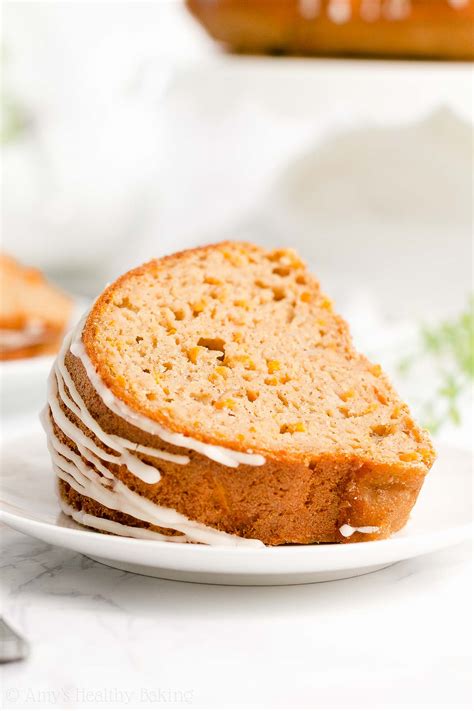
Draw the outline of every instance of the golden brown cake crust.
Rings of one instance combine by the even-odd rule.
[[[260,0],[187,0],[187,7],[213,38],[237,51],[253,53],[281,53],[311,55],[332,55],[435,58],[465,60],[474,60],[473,24],[474,20],[474,3],[470,0],[456,5],[448,0],[407,0],[401,3],[396,0],[355,0],[339,3],[339,11],[350,10],[349,17],[338,21],[331,18],[331,0]],[[332,0],[332,7],[338,12],[337,1]]]
[[[158,466],[162,478],[157,484],[146,484],[135,476],[123,465],[102,462],[127,487],[157,504],[177,511],[190,519],[229,533],[260,540],[267,544],[353,542],[388,537],[405,524],[426,475],[434,459],[434,452],[427,433],[417,427],[380,370],[354,351],[345,322],[329,308],[316,280],[311,282],[300,261],[296,268],[295,289],[304,288],[304,309],[314,296],[316,313],[321,306],[331,322],[326,324],[321,357],[330,359],[333,352],[332,334],[338,334],[337,365],[343,364],[363,386],[360,402],[369,393],[374,409],[358,418],[338,413],[341,443],[332,447],[302,431],[284,432],[281,444],[271,447],[251,446],[252,451],[267,458],[263,466],[240,465],[235,469],[220,464],[194,451],[176,447],[130,424],[106,407],[89,380],[82,361],[70,352],[66,354],[65,365],[89,412],[104,431],[143,445],[176,454],[188,454],[190,462],[185,466],[140,455],[144,462]],[[94,306],[84,328],[83,339],[88,355],[104,382],[114,395],[135,410],[150,417],[170,431],[183,433],[182,419],[173,420],[172,409],[165,416],[159,408],[146,411],[113,373],[98,343],[98,334],[106,338],[112,300],[137,278],[153,276],[160,283],[160,274],[172,275],[174,265],[184,263],[192,257],[206,260],[210,254],[249,252],[256,260],[263,258],[272,260],[272,268],[286,279],[293,279],[286,264],[294,258],[294,253],[281,250],[270,253],[252,246],[233,243],[224,243],[177,254],[142,266],[125,275],[107,289]],[[74,509],[133,526],[150,527],[145,523],[106,508],[79,493],[63,482],[60,486],[61,497]],[[246,442],[233,439],[228,430],[214,437],[211,427],[206,431],[190,421],[184,433],[199,440],[241,451],[249,450]],[[61,401],[60,406],[67,417],[100,447],[105,447]],[[349,443],[344,427],[347,420],[356,422],[360,433],[360,447]],[[345,523],[354,528],[372,526],[378,529],[370,533],[355,533],[346,539],[339,530]],[[61,442],[78,454],[76,445],[54,424],[55,434]],[[346,412],[349,395],[343,387],[340,407]],[[205,378],[205,365],[198,369],[196,376]],[[333,421],[334,413],[326,418]]]

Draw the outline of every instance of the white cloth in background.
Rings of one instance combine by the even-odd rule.
[[[247,238],[266,245],[294,245],[308,260],[339,309],[350,317],[359,347],[372,351],[396,376],[397,353],[414,341],[418,321],[434,322],[463,308],[472,283],[471,258],[472,212],[472,81],[470,67],[460,64],[308,60],[229,57],[216,51],[178,3],[107,3],[93,7],[89,3],[10,4],[6,12],[7,88],[32,113],[33,129],[5,148],[3,159],[3,248],[59,277],[66,287],[94,295],[113,277],[139,262],[184,247],[225,238]],[[426,392],[433,386],[418,378],[416,386]]]
[[[174,249],[220,237],[241,226],[250,210],[256,210],[288,165],[303,169],[299,156],[316,161],[318,147],[327,142],[330,150],[341,145],[331,137],[368,128],[386,129],[417,122],[444,105],[461,117],[471,117],[471,68],[458,64],[309,60],[229,57],[216,50],[179,2],[111,3],[93,6],[89,3],[10,3],[4,15],[6,63],[3,86],[31,115],[33,129],[5,148],[2,172],[4,186],[3,207],[4,247],[36,265],[60,273],[76,273],[75,286],[84,278],[90,291],[137,261]],[[371,135],[356,155],[340,156],[333,169],[361,181],[355,194],[364,209],[349,216],[357,225],[367,218],[364,173],[347,164],[355,159],[370,160]],[[273,232],[268,238],[301,241],[298,228],[293,230],[294,203],[282,218],[282,230],[270,222],[258,228]],[[391,194],[395,205],[406,199],[405,176],[394,170]],[[329,224],[332,242],[337,245],[338,229],[347,230],[341,214],[336,226]],[[451,142],[449,121],[444,142]],[[422,206],[429,220],[430,203]]]

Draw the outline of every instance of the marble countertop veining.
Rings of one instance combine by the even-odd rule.
[[[46,544],[1,527],[2,564],[1,579],[2,614],[32,644],[28,660],[1,666],[3,708],[114,708],[309,709],[470,709],[471,678],[470,657],[470,623],[472,589],[470,544],[397,564],[371,575],[336,582],[284,587],[233,587],[187,584],[139,576],[103,566],[75,553]]]

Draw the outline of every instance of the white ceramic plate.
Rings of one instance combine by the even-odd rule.
[[[100,562],[128,571],[181,581],[245,585],[292,584],[332,580],[359,575],[385,567],[395,562],[432,552],[460,542],[469,537],[471,529],[471,454],[462,450],[440,447],[437,461],[424,487],[409,524],[390,540],[357,543],[348,545],[320,545],[292,546],[258,549],[215,547],[193,544],[182,544],[117,537],[93,532],[79,526],[59,512],[55,494],[54,482],[44,436],[38,425],[5,441],[2,450],[2,468],[0,514],[4,523],[17,530],[49,543],[82,553]]]
[[[46,398],[46,381],[54,359],[54,355],[48,355],[0,362],[0,378],[2,397],[2,410],[13,417],[24,414],[29,411],[39,411]]]

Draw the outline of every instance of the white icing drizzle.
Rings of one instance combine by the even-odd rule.
[[[321,8],[321,0],[299,0],[298,6],[299,12],[304,19],[309,20],[315,19],[319,15]]]
[[[178,541],[176,536],[167,536],[146,528],[129,526],[108,519],[104,519],[73,508],[60,498],[60,505],[63,512],[72,518],[81,525],[116,535],[126,537],[130,537],[140,539],[157,540],[170,542],[191,542],[186,536],[181,535]]]
[[[145,446],[105,432],[90,414],[71,377],[65,365],[64,359],[70,344],[71,337],[69,334],[65,339],[54,365],[49,381],[49,400],[56,413],[60,409],[57,403],[58,391],[63,402],[103,444],[119,453],[118,455],[111,455],[103,456],[102,449],[94,448],[95,453],[102,458],[117,464],[124,464],[133,473],[147,483],[156,483],[160,477],[159,470],[155,467],[145,463],[136,454],[140,453],[154,458],[173,462],[179,464],[188,464],[190,460],[188,456],[175,454],[154,448]],[[76,426],[73,439],[80,445],[84,446],[84,434]],[[58,412],[57,417],[59,417],[66,428],[71,427]],[[64,385],[68,389],[67,395]]]
[[[346,538],[352,536],[356,532],[368,534],[375,533],[379,531],[379,527],[375,526],[371,526],[353,527],[348,524],[343,524],[339,529],[340,533]]]
[[[103,443],[116,450],[125,449],[148,455],[155,458],[180,464],[188,464],[190,460],[189,456],[175,454],[162,450],[132,442],[117,435],[106,433],[91,415],[78,391],[70,374],[65,365],[64,358],[69,347],[70,337],[66,337],[59,356],[55,363],[55,371],[63,401],[67,406]],[[73,400],[73,403],[64,390],[64,383]]]
[[[57,378],[54,368],[50,374],[48,381],[48,403],[50,407],[55,421],[60,429],[71,439],[78,444],[81,454],[91,452],[101,459],[119,465],[125,465],[136,476],[146,483],[157,483],[160,479],[160,471],[155,467],[147,464],[134,455],[124,449],[117,455],[110,454],[101,448],[77,426],[69,420],[61,408],[58,401],[58,386],[60,382]],[[67,407],[72,403],[67,397],[63,400]],[[62,388],[61,399],[65,394]],[[72,412],[78,416],[76,411],[71,408]],[[130,447],[135,446],[130,442]]]
[[[405,19],[411,14],[411,0],[361,0],[360,9],[360,16],[364,21],[371,22],[377,21],[383,15],[386,19],[397,21]],[[327,14],[330,20],[337,24],[343,24],[349,21],[351,17],[351,4],[350,0],[329,0],[327,7]],[[298,10],[300,15],[306,20],[314,20],[321,14],[321,0],[298,0]],[[469,4],[470,0],[447,0],[448,4],[454,9],[463,9]]]
[[[411,11],[411,0],[385,0],[383,7],[383,13],[385,17],[389,20],[393,20],[398,21],[405,19],[410,15]]]
[[[191,520],[173,509],[160,506],[131,490],[125,484],[115,477],[105,479],[71,449],[57,438],[53,430],[50,415],[45,409],[41,417],[48,439],[48,446],[52,459],[54,472],[61,479],[66,482],[77,492],[112,510],[116,510],[153,525],[172,529],[184,534],[185,538],[164,537],[175,542],[196,542],[211,545],[221,545],[263,547],[263,543],[255,539],[247,539],[232,535]],[[137,527],[135,536],[140,538],[140,531]],[[146,534],[142,537],[150,537]]]
[[[225,466],[236,467],[240,464],[255,466],[262,466],[265,462],[265,458],[261,455],[236,451],[216,445],[207,444],[193,438],[168,430],[153,420],[135,411],[114,395],[103,382],[86,352],[82,339],[83,319],[78,325],[72,335],[69,348],[72,354],[80,359],[86,371],[88,377],[93,387],[108,409],[129,423],[152,435],[157,436],[164,441],[175,446],[193,450]]]
[[[329,0],[327,10],[328,18],[336,24],[342,24],[346,23],[350,20],[351,16],[351,5],[350,0]]]
[[[41,321],[33,320],[26,324],[23,329],[0,329],[0,348],[5,351],[12,350],[19,348],[40,344],[44,339],[46,332],[44,324]]]

